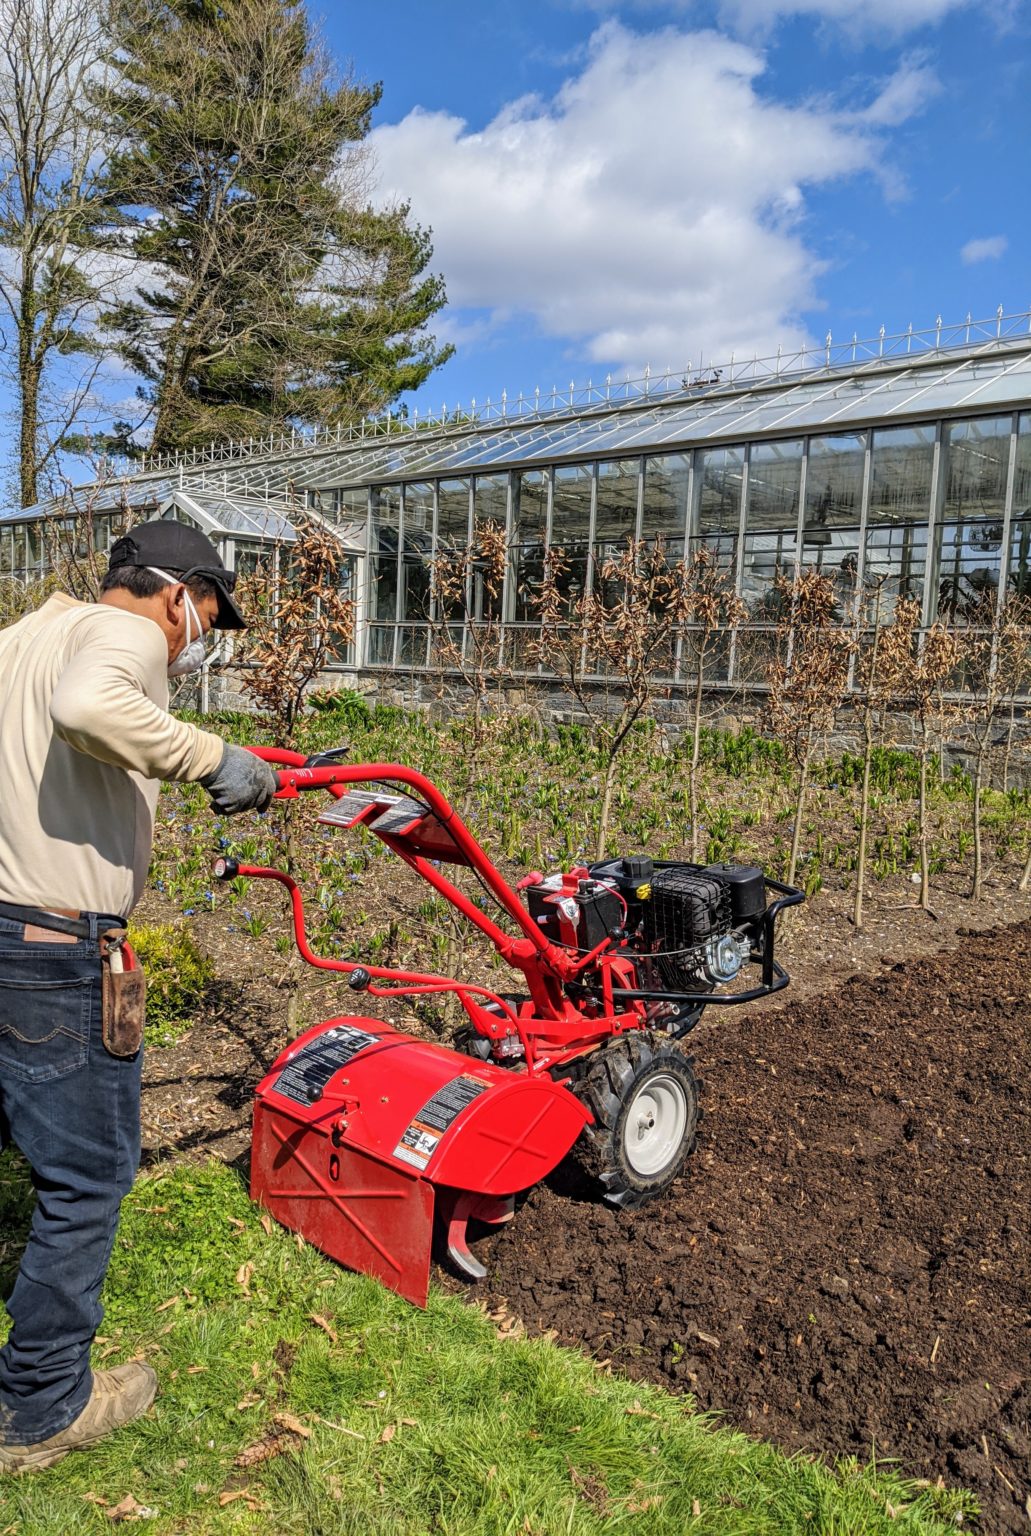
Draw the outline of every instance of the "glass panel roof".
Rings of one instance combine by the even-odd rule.
[[[852,366],[833,365],[779,378],[768,373],[758,383],[730,385],[715,372],[700,388],[666,388],[663,392],[542,410],[539,415],[394,429],[330,443],[325,438],[249,453],[244,445],[215,447],[216,460],[180,463],[175,469],[132,474],[103,486],[81,487],[60,502],[0,510],[0,521],[22,520],[90,506],[99,513],[130,506],[158,509],[177,494],[195,500],[224,534],[244,538],[291,538],[284,494],[294,496],[308,488],[358,487],[503,466],[535,465],[613,455],[848,428],[881,421],[932,420],[939,415],[1025,407],[1031,400],[1031,336],[1011,334],[973,344],[872,358]]]

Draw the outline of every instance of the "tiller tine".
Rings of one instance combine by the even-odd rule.
[[[495,1225],[512,1218],[515,1194],[544,1178],[568,1152],[589,1116],[581,1102],[549,1078],[510,1071],[390,1029],[372,1018],[332,1019],[310,1030],[281,1055],[257,1090],[250,1193],[280,1221],[345,1266],[374,1277],[418,1305],[426,1305],[436,1202],[446,1231],[447,1250],[461,1274],[481,1280],[486,1272],[469,1250],[466,1229],[472,1219]]]
[[[512,1220],[515,1212],[515,1195],[503,1198],[477,1195],[467,1192],[454,1192],[449,1196],[440,1191],[438,1208],[446,1234],[446,1252],[453,1265],[470,1281],[482,1281],[487,1275],[486,1269],[468,1247],[467,1226],[469,1220],[475,1220],[486,1225],[502,1225]]]

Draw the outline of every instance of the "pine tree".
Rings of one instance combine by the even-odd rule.
[[[414,388],[450,355],[425,329],[446,298],[441,280],[425,272],[432,251],[427,235],[410,224],[404,207],[379,212],[366,202],[364,147],[381,87],[335,80],[300,0],[126,0],[116,37],[120,77],[101,102],[123,133],[128,148],[112,161],[111,178],[125,215],[133,220],[133,250],[148,277],[109,317],[122,356],[144,381],[140,393],[152,412],[152,444],[159,451],[259,433],[286,422],[327,423],[383,408],[403,390]]]

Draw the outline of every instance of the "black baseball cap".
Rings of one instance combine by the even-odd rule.
[[[248,626],[232,595],[236,584],[236,572],[226,568],[213,542],[198,529],[170,519],[158,518],[137,525],[113,543],[109,557],[109,569],[125,566],[160,568],[179,580],[204,579],[214,586],[217,597],[217,613],[214,627],[229,630],[241,630]]]

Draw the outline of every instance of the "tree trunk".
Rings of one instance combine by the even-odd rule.
[[[694,862],[699,862],[698,789],[698,780],[700,757],[700,740],[703,688],[703,669],[701,656],[699,656],[694,706],[693,739],[689,784],[691,827],[692,825],[691,848],[691,857]]]
[[[606,765],[604,777],[602,802],[599,818],[596,851],[596,857],[600,862],[604,857],[610,818],[612,798],[618,758],[615,751],[609,755]]]
[[[1029,848],[1027,858],[1018,888],[1023,892],[1031,888],[1031,848]]]
[[[973,829],[973,869],[970,894],[972,900],[980,900],[982,893],[983,869],[983,846],[981,808],[981,796],[984,772],[985,744],[979,742],[976,760],[973,787],[972,825]]]
[[[1002,788],[1004,793],[1008,793],[1010,764],[1015,731],[1015,696],[1010,702],[1009,719],[1003,760],[1002,777]]]
[[[872,768],[873,738],[873,719],[872,708],[868,702],[864,715],[864,756],[860,808],[859,843],[858,847],[856,888],[853,915],[854,927],[858,930],[862,929],[869,816],[870,786]]]
[[[19,342],[18,374],[19,416],[19,484],[21,505],[28,508],[38,501],[38,453],[40,366],[33,354],[32,295],[23,290]]]
[[[927,805],[927,778],[928,756],[930,748],[928,730],[926,721],[921,721],[922,735],[919,766],[919,781],[918,804],[920,872],[920,894],[919,903],[925,910],[930,911]]]
[[[786,883],[794,886],[801,841],[802,824],[812,748],[812,738],[811,731],[805,745],[804,753],[800,766],[795,809],[795,818]]]

